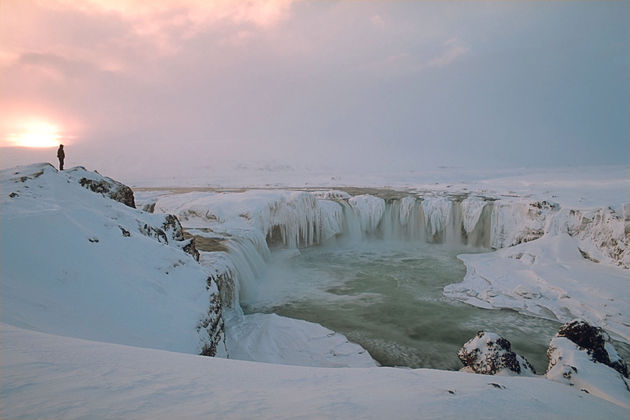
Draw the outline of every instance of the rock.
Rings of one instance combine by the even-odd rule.
[[[78,181],[80,185],[94,192],[102,194],[112,199],[122,203],[130,207],[135,208],[135,201],[133,192],[131,188],[119,182],[107,177],[102,176],[96,172],[89,172],[84,168],[79,166],[68,171],[68,175],[72,178],[80,177]]]
[[[545,375],[547,379],[568,385],[607,400],[624,407],[628,407],[628,400],[629,394],[628,383],[624,376],[627,376],[627,369],[624,363],[615,350],[608,334],[600,328],[592,326],[581,320],[574,320],[562,326],[558,333],[552,338],[547,353],[549,364]]]
[[[164,218],[159,228],[149,224],[140,224],[138,227],[139,232],[146,236],[157,239],[161,243],[175,245],[179,247],[185,252],[193,257],[197,261],[199,261],[200,255],[195,246],[194,239],[185,239],[183,229],[179,220],[176,216],[169,214],[164,215],[155,215],[156,218],[162,217]]]
[[[565,337],[577,345],[579,350],[586,351],[592,361],[604,364],[614,369],[627,378],[628,372],[624,362],[615,349],[609,335],[601,328],[593,326],[582,320],[573,320],[563,325],[555,336],[558,337]]]
[[[112,183],[103,180],[101,181],[97,181],[85,178],[81,178],[80,185],[94,192],[103,194],[130,207],[135,208],[133,192],[129,187],[112,180]]]
[[[464,344],[457,354],[459,358],[465,366],[463,370],[481,374],[493,375],[498,374],[532,376],[535,374],[535,370],[525,358],[511,351],[511,344],[509,341],[497,334],[489,332],[479,331],[476,336]]]
[[[171,238],[176,241],[180,241],[184,240],[184,236],[182,227],[180,222],[177,217],[171,214],[167,214],[165,217],[165,221],[162,225],[162,230],[167,233],[168,233]]]
[[[227,351],[225,348],[225,327],[222,312],[223,307],[219,293],[215,282],[211,277],[207,279],[207,288],[216,292],[211,295],[210,304],[206,315],[199,323],[197,327],[198,333],[207,335],[199,355],[210,356],[227,356]]]
[[[140,233],[148,237],[155,238],[161,243],[168,244],[169,242],[166,233],[161,229],[145,223],[146,224],[139,225],[139,229]]]
[[[194,238],[189,238],[191,239],[186,240],[184,245],[182,246],[182,250],[190,255],[197,261],[199,261],[200,257],[200,253],[199,252],[196,248]]]

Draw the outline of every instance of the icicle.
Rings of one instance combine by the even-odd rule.
[[[461,202],[461,206],[463,217],[463,224],[464,230],[467,234],[471,234],[477,225],[483,210],[487,202],[483,199],[479,197],[470,196]]]
[[[318,242],[324,242],[334,237],[343,233],[344,217],[343,206],[339,203],[334,201],[324,200],[319,200],[320,215],[317,232],[319,237]]]
[[[352,241],[358,241],[362,239],[362,234],[361,225],[358,213],[359,212],[346,201],[341,201],[340,203],[343,209],[343,236],[348,239]]]
[[[433,239],[439,234],[444,232],[447,222],[451,206],[451,202],[445,197],[440,196],[436,197],[425,197],[421,204],[424,212],[426,228],[429,240]]]
[[[381,198],[366,194],[352,197],[348,201],[353,208],[357,210],[362,231],[367,234],[374,234],[376,231],[385,211],[385,201]]]

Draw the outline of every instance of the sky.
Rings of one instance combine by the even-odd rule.
[[[66,144],[67,166],[80,164],[118,177],[146,176],[249,164],[301,167],[344,167],[357,171],[454,167],[486,167],[628,164],[628,27],[629,5],[628,1],[431,1],[157,0],[152,2],[115,0],[1,0],[0,13],[0,166],[45,159],[54,162],[56,144]],[[50,148],[24,148],[26,143]]]

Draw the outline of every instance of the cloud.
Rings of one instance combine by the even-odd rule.
[[[438,68],[446,66],[452,63],[458,58],[463,55],[469,53],[469,48],[465,46],[456,38],[453,38],[448,40],[443,43],[443,48],[442,52],[438,55],[429,60],[426,66]]]
[[[155,0],[151,1],[107,0],[88,0],[78,4],[75,0],[59,0],[58,4],[68,7],[76,8],[88,13],[99,12],[114,13],[124,19],[133,21],[138,32],[144,34],[153,34],[176,27],[187,27],[189,32],[194,32],[207,25],[222,21],[237,24],[251,24],[263,28],[272,26],[288,17],[291,4],[294,0],[216,0],[212,1],[204,0]]]
[[[627,24],[621,12],[606,12],[593,2],[580,6],[590,9],[580,15],[583,26],[568,25],[567,13],[578,6],[553,3],[557,19],[549,16],[550,10],[524,4],[507,6],[491,3],[414,2],[182,0],[177,1],[107,0],[0,0],[0,120],[17,119],[23,115],[52,122],[77,136],[75,146],[103,147],[102,155],[116,161],[120,150],[151,160],[157,155],[171,156],[173,148],[188,156],[241,159],[247,157],[329,161],[332,152],[341,163],[392,158],[415,161],[424,156],[427,163],[458,155],[451,152],[461,139],[471,137],[469,151],[486,150],[478,143],[505,145],[488,139],[519,135],[544,139],[560,134],[579,139],[605,131],[611,139],[620,139],[617,117],[627,129]],[[530,124],[540,130],[512,130],[523,122],[522,103],[527,104],[530,122],[540,121],[561,107],[568,112],[553,124]],[[608,104],[594,125],[592,103]],[[585,45],[583,27],[602,34]],[[568,55],[557,55],[559,45],[572,45]],[[542,59],[555,64],[542,73],[538,64]],[[489,122],[497,111],[502,113],[501,123]],[[544,90],[531,89],[537,82],[546,84]],[[464,114],[462,109],[472,103],[478,105]],[[533,42],[541,48],[522,50]],[[594,24],[613,19],[615,25]],[[534,23],[546,30],[530,31]],[[600,9],[599,21],[591,18]]]
[[[380,15],[376,14],[375,14],[371,16],[370,19],[371,24],[379,28],[383,28],[385,25],[385,21]]]
[[[125,62],[138,56],[150,57],[175,55],[187,41],[206,32],[224,32],[224,39],[242,44],[253,37],[245,35],[251,32],[270,29],[289,17],[293,0],[216,0],[212,1],[196,0],[86,0],[78,2],[74,0],[49,0],[45,1],[3,0],[2,23],[0,27],[0,65],[7,65],[25,52],[50,53],[78,60],[89,61],[106,70],[119,71],[125,68]]]

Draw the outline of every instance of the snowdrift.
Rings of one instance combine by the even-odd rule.
[[[568,386],[537,377],[501,377],[424,369],[411,370],[390,368],[327,369],[277,365],[212,358],[68,338],[29,331],[1,324],[0,365],[3,377],[0,395],[2,401],[1,414],[3,418],[98,418],[277,419],[300,418],[380,419],[384,418],[411,419],[506,418],[515,419],[543,418],[548,419],[627,419],[627,409]]]

